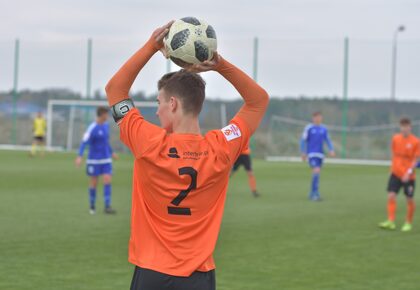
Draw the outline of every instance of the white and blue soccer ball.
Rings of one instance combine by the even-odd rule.
[[[202,20],[192,17],[185,17],[175,21],[172,25],[164,40],[165,48],[171,60],[179,66],[183,67],[188,64],[198,64],[207,60],[211,60],[217,48],[217,40],[215,31],[212,26]]]

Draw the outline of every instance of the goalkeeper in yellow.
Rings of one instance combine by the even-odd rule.
[[[38,150],[39,151],[40,151],[42,157],[44,155],[45,147],[46,124],[46,121],[42,114],[42,112],[38,112],[38,113],[34,120],[33,125],[33,135],[34,137],[31,149],[30,156],[32,157],[36,155]]]

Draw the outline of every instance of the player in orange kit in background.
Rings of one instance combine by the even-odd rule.
[[[171,22],[153,32],[148,42],[127,61],[108,83],[106,88],[108,99],[114,118],[119,123],[121,140],[129,147],[134,156],[131,227],[131,233],[129,245],[129,261],[136,266],[130,289],[209,290],[215,289],[215,265],[213,256],[222,218],[230,171],[234,162],[247,145],[249,139],[260,123],[268,105],[268,95],[262,88],[243,72],[216,54],[212,61],[207,61],[199,65],[191,66],[186,70],[165,74],[158,83],[158,107],[157,114],[161,123],[161,128],[146,121],[134,105],[128,94],[135,79],[142,68],[156,52],[163,48],[163,39],[168,32]],[[201,135],[198,118],[202,107],[205,95],[205,82],[197,73],[212,70],[218,72],[237,89],[246,103],[225,128]]]
[[[414,196],[415,182],[415,170],[420,154],[420,143],[416,136],[411,133],[411,121],[407,118],[402,118],[400,121],[400,133],[393,136],[392,141],[392,159],[391,174],[388,185],[388,203],[387,207],[388,213],[388,220],[378,225],[384,229],[394,230],[395,228],[396,197],[402,186],[407,200],[407,212],[406,221],[401,230],[407,232],[412,230],[412,224],[415,208]]]
[[[260,195],[258,191],[257,190],[256,179],[252,169],[251,154],[251,150],[249,146],[247,146],[244,151],[242,151],[240,155],[234,164],[231,172],[231,176],[238,170],[241,165],[245,168],[248,178],[248,180],[249,186],[254,197],[259,197]]]

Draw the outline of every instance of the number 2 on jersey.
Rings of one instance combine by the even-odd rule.
[[[180,204],[187,196],[192,190],[196,189],[197,185],[197,177],[198,173],[194,168],[190,167],[183,167],[178,169],[179,173],[180,176],[185,175],[189,175],[191,178],[191,182],[188,188],[180,191],[180,192],[170,203],[176,206],[168,206],[168,214],[175,215],[191,215],[191,208],[179,207]]]

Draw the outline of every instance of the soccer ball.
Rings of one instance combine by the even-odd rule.
[[[194,17],[185,17],[175,21],[172,25],[164,40],[165,48],[171,60],[179,66],[184,67],[189,64],[198,64],[207,60],[211,60],[213,58],[213,54],[217,48],[217,40],[215,31],[211,25],[209,25],[205,22]]]

